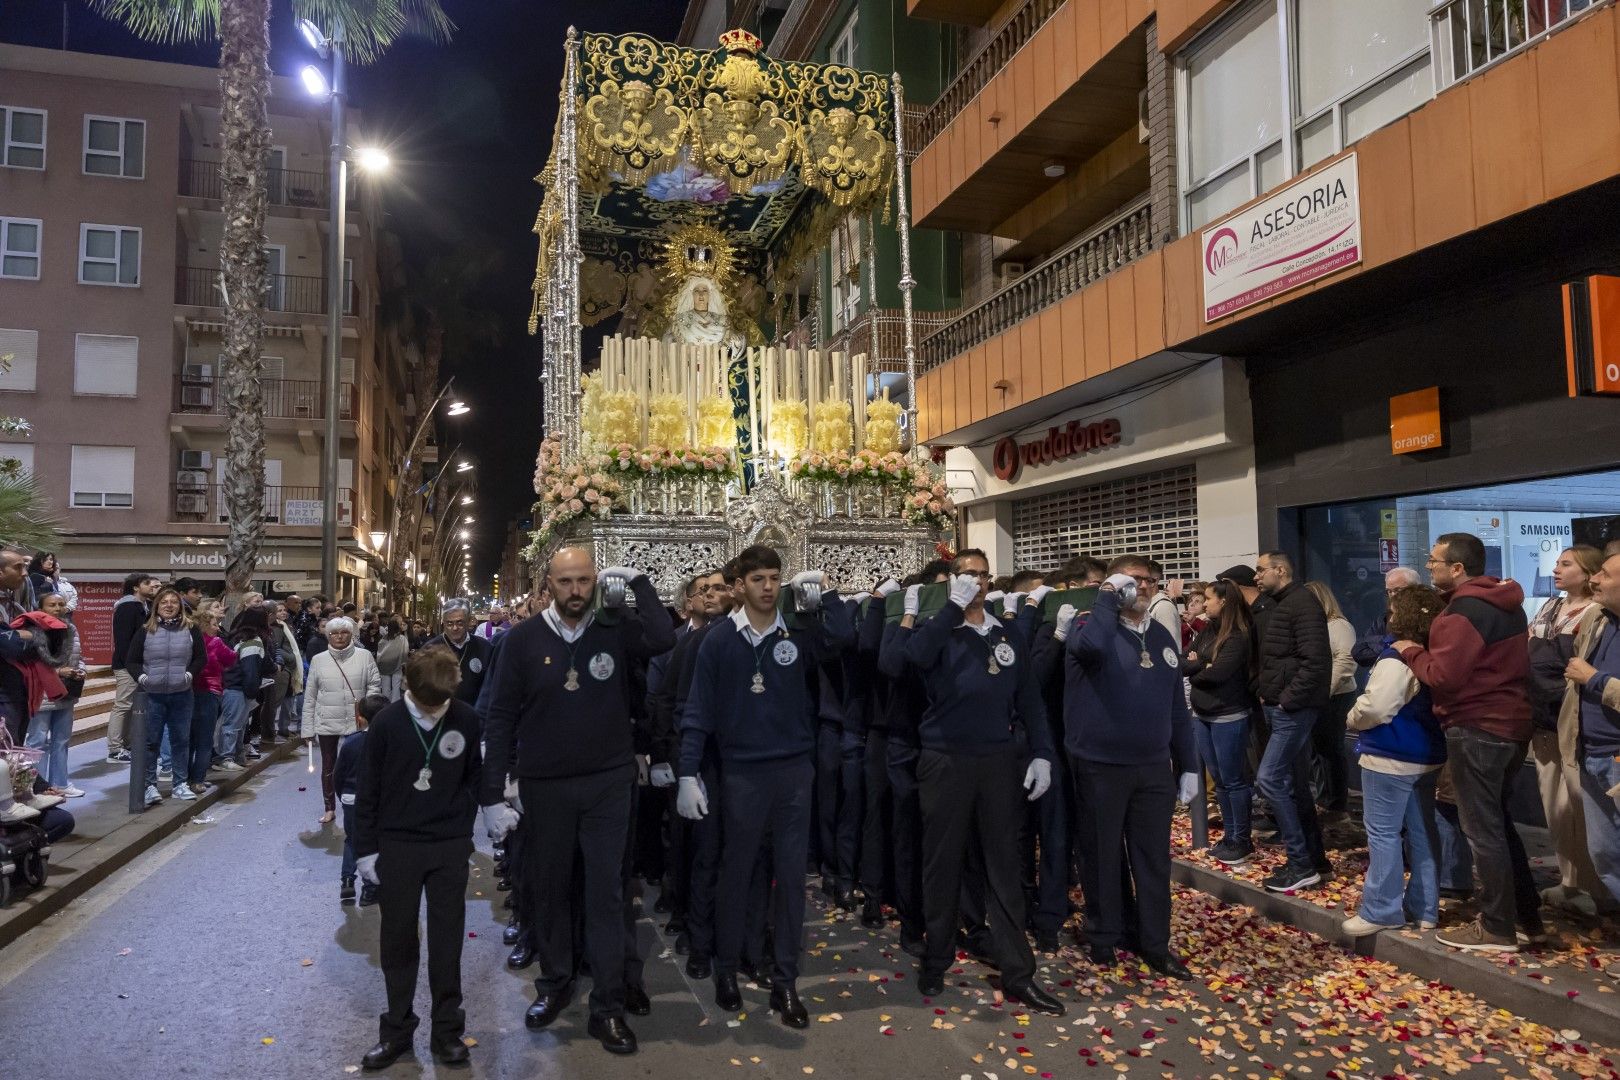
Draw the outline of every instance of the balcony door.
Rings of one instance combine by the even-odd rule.
[[[287,149],[283,146],[273,146],[268,150],[266,172],[266,183],[268,199],[271,204],[280,205],[287,204],[287,190],[286,175]]]
[[[286,311],[286,279],[285,275],[286,257],[286,245],[266,245],[267,265],[266,311]]]

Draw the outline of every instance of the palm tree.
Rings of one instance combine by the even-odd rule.
[[[229,523],[226,545],[226,606],[233,611],[251,581],[264,535],[264,443],[261,350],[264,302],[268,284],[264,226],[267,206],[267,155],[271,134],[268,120],[270,0],[88,0],[94,9],[148,40],[167,42],[218,39],[220,48],[223,237],[219,248],[225,323],[221,364],[227,416],[225,499]],[[292,0],[293,15],[329,29],[341,26],[344,56],[362,64],[376,58],[404,33],[413,32],[438,40],[447,39],[452,27],[438,0]]]

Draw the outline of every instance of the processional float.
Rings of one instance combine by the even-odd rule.
[[[538,566],[562,543],[591,543],[599,564],[645,567],[665,598],[673,598],[690,575],[719,565],[751,543],[770,543],[792,569],[819,568],[848,591],[920,570],[955,519],[942,477],[915,444],[915,348],[900,79],[841,66],[773,60],[746,31],[728,31],[716,50],[695,50],[636,35],[577,34],[570,28],[554,147],[539,181],[545,191],[535,228],[540,240],[530,330],[543,340],[544,438],[535,470],[535,531],[525,555]],[[866,295],[874,296],[873,219],[898,218],[904,339],[903,369],[877,361],[876,319],[867,353],[782,344],[799,307],[796,284],[836,231],[864,218]],[[582,354],[582,330],[618,318],[589,364]]]

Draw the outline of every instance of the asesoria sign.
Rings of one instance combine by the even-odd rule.
[[[1201,235],[1205,321],[1211,321],[1359,262],[1362,257],[1357,158],[1354,153],[1302,179],[1241,212],[1205,228]]]

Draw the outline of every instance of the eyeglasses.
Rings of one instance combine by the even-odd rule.
[[[1151,576],[1135,575],[1130,575],[1140,586],[1147,587],[1153,587],[1159,584],[1159,580]]]

